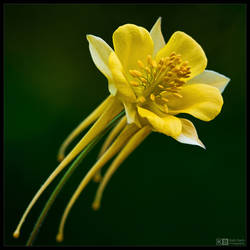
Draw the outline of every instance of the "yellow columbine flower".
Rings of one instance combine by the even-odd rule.
[[[142,142],[151,131],[159,132],[171,137],[180,142],[205,147],[198,137],[196,130],[192,122],[175,116],[181,113],[186,113],[204,121],[209,121],[213,119],[220,113],[223,103],[222,93],[230,79],[214,71],[206,70],[207,60],[206,56],[200,45],[193,39],[183,32],[178,31],[174,33],[166,44],[161,31],[161,18],[159,18],[149,33],[145,28],[131,24],[122,25],[113,33],[113,42],[114,50],[103,40],[97,36],[87,35],[91,55],[95,64],[108,80],[108,86],[111,95],[71,133],[60,148],[58,157],[61,162],[36,194],[26,210],[13,236],[18,237],[21,226],[33,205],[45,189],[64,168],[98,135],[104,130],[108,123],[124,109],[126,113],[110,133],[102,148],[97,161],[84,178],[73,195],[66,208],[62,218],[57,237],[58,242],[63,239],[63,230],[66,218],[74,203],[91,179],[101,181],[93,205],[93,209],[99,208],[103,191],[107,183],[114,172],[128,155]],[[80,141],[65,158],[64,155],[66,148],[75,137],[94,121],[94,124]],[[116,154],[117,155],[102,179],[100,172],[101,168]]]
[[[161,31],[161,19],[159,18],[149,33],[145,28],[131,24],[127,24],[119,27],[113,34],[113,40],[114,50],[100,38],[92,35],[87,36],[88,41],[92,58],[96,66],[108,78],[110,93],[122,102],[125,109],[128,123],[134,123],[139,127],[148,125],[155,131],[160,132],[172,137],[180,142],[185,143],[198,145],[204,147],[200,140],[198,139],[196,131],[192,123],[186,119],[178,118],[174,115],[181,113],[188,113],[199,119],[205,121],[209,121],[213,119],[219,114],[223,104],[221,93],[230,79],[213,71],[205,70],[207,63],[207,59],[204,52],[199,44],[184,32],[176,31],[166,45]]]

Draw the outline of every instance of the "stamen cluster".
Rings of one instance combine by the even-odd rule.
[[[190,75],[190,66],[188,66],[188,61],[184,61],[181,59],[181,55],[174,52],[172,52],[169,57],[165,57],[161,58],[158,62],[153,59],[151,55],[147,55],[147,63],[145,66],[142,61],[138,60],[138,65],[140,70],[129,70],[130,75],[135,79],[130,81],[131,86],[137,88],[142,88],[142,95],[138,97],[138,102],[143,103],[148,100],[156,103],[166,107],[167,110],[167,105],[164,105],[169,101],[166,96],[172,95],[179,98],[182,98],[181,94],[177,93],[181,90],[183,84],[185,84],[186,80]]]

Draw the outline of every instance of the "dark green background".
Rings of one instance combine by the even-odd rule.
[[[214,70],[232,79],[223,94],[224,104],[222,111],[216,119],[207,123],[191,117],[200,137],[207,149],[179,143],[171,138],[158,133],[152,133],[136,151],[128,157],[111,180],[105,191],[101,210],[97,212],[92,211],[91,205],[97,186],[92,181],[75,204],[66,223],[64,243],[59,244],[55,240],[60,218],[68,200],[90,166],[94,163],[100,144],[91,153],[71,178],[56,201],[42,227],[34,245],[216,245],[216,238],[245,239],[246,199],[246,183],[245,179],[246,155],[246,5],[239,5],[107,5],[96,4],[88,5],[23,5],[9,4],[4,6],[4,196],[4,239],[6,245],[24,245],[43,206],[56,183],[51,186],[32,210],[23,227],[20,239],[12,239],[12,233],[30,200],[41,185],[57,165],[56,156],[60,144],[72,129],[85,117],[108,95],[107,82],[105,78],[97,69],[91,59],[85,34],[92,34],[101,37],[112,46],[112,34],[117,27],[126,23],[133,23],[150,29],[159,16],[162,16],[162,28],[166,42],[174,31],[181,30],[190,35],[203,47],[208,59],[208,69]]]

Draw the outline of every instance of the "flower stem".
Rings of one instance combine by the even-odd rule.
[[[88,144],[74,161],[69,168],[62,178],[59,183],[54,190],[49,199],[45,205],[34,227],[26,244],[26,246],[31,246],[34,241],[37,234],[49,210],[56,198],[59,193],[66,182],[72,174],[76,168],[81,162],[85,157],[98,142],[108,131],[123,114],[124,116],[124,111],[123,111],[115,117],[107,126],[101,134],[100,134],[96,137]]]

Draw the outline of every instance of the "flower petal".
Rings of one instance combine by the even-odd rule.
[[[135,102],[136,101],[136,97],[133,90],[129,84],[123,73],[124,71],[120,61],[116,54],[113,52],[111,52],[109,59],[109,66],[111,73],[112,77],[112,81],[110,81],[112,84],[112,88],[114,88],[117,90],[117,94],[119,98],[123,101],[124,100],[131,102]]]
[[[162,34],[161,27],[161,17],[159,17],[156,22],[152,28],[150,32],[150,34],[152,38],[154,45],[153,58],[156,55],[159,50],[165,46],[165,42],[164,38]]]
[[[187,113],[192,115],[195,117],[204,121],[209,121],[213,119],[220,113],[223,103],[223,99],[221,95],[219,90],[215,87],[204,84],[191,84],[189,85],[184,85],[179,92],[182,98],[171,95],[167,96],[168,102],[169,113],[175,115],[179,113]]]
[[[211,86],[213,86],[219,89],[221,93],[222,93],[229,82],[230,80],[230,78],[211,70],[205,70],[205,71],[195,77],[187,82],[187,84],[207,84]]]
[[[142,127],[140,122],[138,118],[137,108],[135,103],[132,103],[124,101],[125,102],[123,102],[126,114],[127,119],[127,123],[130,124],[134,123],[140,128]]]
[[[137,61],[140,60],[144,63],[146,63],[147,55],[152,55],[153,51],[153,42],[151,37],[149,33],[145,28],[131,24],[126,24],[119,27],[113,34],[113,41],[115,53],[116,53],[126,72],[131,69],[138,69],[138,65]]]
[[[148,110],[137,106],[139,115],[143,118],[146,118],[150,124],[151,124],[155,131],[160,132],[167,135],[175,138],[179,136],[181,132],[182,128],[182,125],[180,119],[176,117],[171,115],[167,115],[164,117],[160,117]]]
[[[188,35],[183,32],[179,31],[177,31],[172,35],[170,39],[164,47],[157,53],[156,58],[158,60],[159,60],[163,57],[167,57],[168,56],[173,52],[180,54],[183,61],[188,61],[191,68],[191,72],[190,79],[204,71],[206,67],[207,63],[207,59],[205,54],[203,50],[199,44],[192,38]]]
[[[180,135],[176,138],[175,139],[180,142],[182,143],[194,145],[197,145],[205,149],[205,147],[203,143],[202,143],[198,137],[197,131],[196,130],[192,122],[186,119],[180,118],[180,119],[182,123],[182,131]]]
[[[109,69],[108,62],[110,54],[113,50],[104,40],[96,36],[90,35],[88,35],[86,36],[89,43],[89,48],[91,56],[96,66],[108,79],[111,78],[111,73]]]

